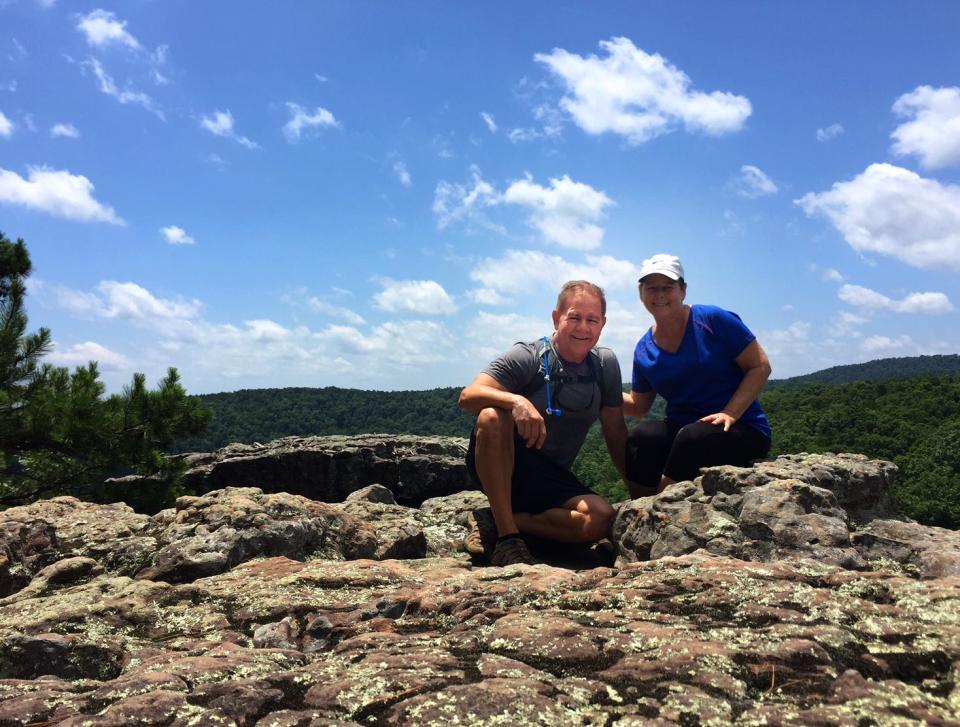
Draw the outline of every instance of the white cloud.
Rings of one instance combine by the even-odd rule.
[[[484,361],[490,361],[518,341],[530,341],[552,332],[553,328],[549,310],[544,310],[540,316],[519,315],[515,313],[495,314],[482,311],[472,318],[465,328],[465,338],[471,349],[467,352],[468,357]]]
[[[493,289],[484,287],[470,290],[466,294],[468,299],[480,305],[501,305],[509,303],[509,299],[505,298],[497,291]]]
[[[541,232],[547,241],[569,248],[587,250],[594,249],[600,245],[604,232],[603,228],[593,223],[602,217],[604,209],[614,203],[604,192],[593,189],[589,184],[575,182],[565,175],[559,179],[551,179],[549,188],[538,185],[528,178],[512,183],[503,196],[503,202],[510,204],[517,204],[530,210],[530,224]]]
[[[290,120],[283,126],[283,132],[288,141],[292,143],[298,141],[305,129],[337,127],[340,125],[331,112],[323,107],[317,107],[312,114],[307,110],[295,103],[287,102],[287,107],[290,113]]]
[[[315,312],[334,317],[343,319],[354,325],[362,325],[366,322],[363,317],[352,310],[345,307],[335,305],[314,295],[307,300],[308,306]]]
[[[114,44],[118,44],[134,49],[140,49],[140,44],[126,29],[127,23],[118,19],[114,13],[100,9],[96,9],[85,16],[81,16],[76,27],[85,35],[88,43],[94,46],[104,46]]]
[[[12,135],[14,128],[13,122],[0,111],[0,137],[4,138],[8,138]]]
[[[825,268],[815,264],[810,264],[809,269],[816,274],[823,280],[827,282],[843,283],[844,279],[843,275],[838,271],[832,268]]]
[[[869,316],[862,315],[846,311],[841,311],[833,320],[828,330],[828,334],[833,338],[840,339],[861,338],[863,334],[859,330],[862,326],[871,320]]]
[[[778,368],[778,361],[789,361],[793,359],[805,357],[811,350],[810,332],[812,327],[808,321],[796,321],[782,329],[764,330],[757,332],[758,339],[770,358],[775,370]]]
[[[136,283],[130,282],[104,281],[97,286],[100,293],[96,307],[90,312],[102,317],[111,318],[154,319],[189,319],[198,316],[203,306],[196,300],[177,300],[158,298]]]
[[[493,115],[487,112],[480,112],[480,115],[491,134],[492,133],[496,133],[498,128]]]
[[[246,148],[253,149],[259,148],[258,144],[246,137],[238,134],[234,128],[234,120],[231,112],[229,109],[225,111],[215,110],[212,114],[202,116],[200,120],[200,126],[214,135],[234,140]]]
[[[97,79],[101,92],[115,99],[123,105],[130,104],[138,105],[158,116],[162,120],[166,119],[163,112],[158,109],[153,99],[146,93],[134,90],[120,90],[114,80],[103,68],[97,59],[92,58],[81,64],[82,68],[91,68]]]
[[[565,281],[576,279],[588,280],[608,290],[635,290],[640,268],[630,261],[621,260],[608,256],[586,256],[586,263],[575,263],[560,257],[533,250],[509,250],[501,258],[485,258],[470,271],[470,278],[485,287],[503,294],[525,294],[537,289],[557,292]]]
[[[649,54],[638,48],[627,38],[621,37],[599,42],[607,56],[601,59],[593,55],[583,57],[558,48],[548,54],[538,53],[533,59],[544,64],[565,82],[568,93],[561,101],[561,105],[584,131],[591,134],[611,132],[624,136],[630,144],[640,144],[683,125],[684,129],[716,135],[740,130],[752,111],[750,101],[745,97],[719,91],[706,93],[692,89],[690,77],[657,54]]]
[[[893,105],[893,110],[897,115],[911,119],[896,128],[890,136],[895,140],[891,150],[897,155],[917,155],[925,169],[935,169],[960,163],[960,87],[933,88],[929,86],[919,86],[911,92],[900,96]]]
[[[59,171],[41,167],[28,167],[28,179],[24,178],[12,171],[0,168],[0,201],[57,216],[80,221],[97,221],[115,224],[125,224],[112,208],[102,204],[93,198],[94,185],[84,176],[72,174],[65,170]]]
[[[125,356],[111,350],[93,341],[85,341],[64,349],[55,341],[48,357],[49,361],[55,365],[68,367],[85,366],[91,361],[96,361],[101,370],[122,370],[130,367],[130,360]]]
[[[50,128],[50,136],[54,138],[79,138],[80,134],[79,130],[74,125],[67,123],[59,123]]]
[[[397,176],[401,184],[405,187],[412,187],[412,178],[404,162],[398,161],[393,164],[393,170]]]
[[[861,286],[847,284],[842,286],[838,293],[841,300],[855,307],[872,310],[888,310],[901,313],[945,314],[955,309],[945,294],[937,292],[918,292],[910,293],[901,300],[894,300],[878,292]]]
[[[740,170],[740,176],[732,180],[732,185],[737,194],[743,197],[751,199],[773,194],[779,191],[777,185],[758,167],[751,165],[743,165]]]
[[[413,312],[425,315],[449,315],[455,313],[457,309],[455,302],[440,284],[432,280],[414,280],[396,281],[388,279],[382,281],[383,289],[373,297],[377,308],[389,312]]]
[[[168,243],[175,245],[190,245],[195,244],[195,239],[186,233],[184,229],[174,225],[161,228],[161,232]]]
[[[816,140],[821,143],[831,141],[844,133],[845,129],[840,123],[834,123],[824,128],[818,128],[816,131]]]
[[[887,336],[879,335],[873,335],[863,340],[861,344],[861,350],[866,353],[876,355],[910,355],[914,353],[917,347],[913,340],[908,335],[902,335],[894,339]]]
[[[389,321],[365,333],[353,327],[332,325],[318,333],[317,337],[337,346],[335,350],[341,351],[346,355],[358,355],[370,360],[371,364],[389,354],[386,358],[387,364],[414,365],[447,362],[455,349],[454,338],[442,324],[426,320]]]
[[[454,184],[444,181],[439,182],[436,188],[432,209],[437,219],[437,227],[441,230],[451,223],[463,221],[472,222],[488,228],[503,232],[502,228],[491,223],[483,214],[483,210],[499,203],[499,196],[493,186],[483,180],[479,168],[471,165],[472,186]]]
[[[911,171],[888,164],[873,164],[851,181],[834,183],[830,192],[810,193],[795,201],[810,217],[818,213],[825,215],[855,250],[894,256],[915,267],[943,267],[960,271],[960,187],[923,178]]]

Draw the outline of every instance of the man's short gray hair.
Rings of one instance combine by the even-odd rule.
[[[561,289],[557,299],[556,310],[562,311],[566,297],[571,293],[582,292],[588,292],[598,297],[601,301],[602,315],[605,316],[606,312],[606,300],[604,291],[600,286],[585,280],[573,280],[565,282]]]

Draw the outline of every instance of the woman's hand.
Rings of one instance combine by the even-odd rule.
[[[533,447],[538,449],[543,446],[546,436],[546,427],[543,417],[532,403],[523,396],[516,395],[511,412],[518,433],[525,441],[528,448]]]
[[[731,415],[725,412],[719,412],[702,417],[699,421],[709,423],[718,426],[723,426],[724,431],[728,432],[737,420]]]

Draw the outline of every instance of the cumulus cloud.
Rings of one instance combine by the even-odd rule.
[[[818,128],[816,132],[816,137],[817,141],[822,143],[830,141],[836,138],[844,133],[844,127],[838,123],[834,123],[824,128]]]
[[[393,170],[401,184],[405,187],[412,187],[412,178],[404,162],[398,161],[393,164]]]
[[[894,300],[878,292],[861,286],[846,284],[841,287],[838,294],[841,300],[855,307],[872,310],[888,310],[900,313],[911,313],[942,314],[952,312],[954,308],[946,295],[939,292],[918,292],[910,293],[900,300]]]
[[[482,287],[470,290],[466,294],[467,298],[473,302],[482,305],[501,305],[511,302],[497,291],[490,288]]]
[[[838,315],[836,315],[829,326],[828,333],[832,338],[840,339],[861,338],[863,334],[859,330],[862,326],[871,320],[869,316],[842,310]]]
[[[49,361],[55,365],[68,367],[85,366],[91,361],[96,361],[102,370],[122,370],[130,367],[130,360],[125,356],[111,350],[93,341],[87,341],[64,348],[55,341],[48,356]]]
[[[743,197],[751,199],[773,194],[779,191],[777,185],[758,167],[751,165],[743,165],[740,170],[740,175],[732,181],[732,185],[737,194]]]
[[[658,54],[649,54],[638,48],[628,38],[616,37],[608,41],[600,41],[600,47],[607,57],[583,57],[558,48],[549,53],[537,53],[533,59],[545,65],[566,84],[567,94],[560,102],[561,106],[585,132],[592,134],[611,132],[621,135],[631,144],[640,144],[682,126],[688,131],[718,135],[740,130],[753,110],[750,101],[745,97],[721,91],[707,93],[695,90],[689,77]]]
[[[544,311],[542,316],[530,316],[513,313],[493,314],[482,310],[470,320],[465,329],[465,337],[469,347],[468,356],[484,361],[490,361],[518,341],[529,341],[550,333],[553,329],[549,311]]]
[[[0,168],[0,202],[18,205],[34,210],[69,219],[88,222],[95,221],[117,224],[125,224],[112,208],[99,202],[93,196],[94,186],[85,176],[72,174],[65,170],[53,170],[43,167],[28,167],[28,175],[26,179],[14,172]]]
[[[383,289],[373,297],[376,308],[389,312],[413,312],[425,315],[450,315],[456,312],[457,308],[454,301],[440,284],[432,280],[412,280],[396,281],[388,279],[382,281]]]
[[[498,128],[493,115],[487,112],[480,112],[480,115],[491,134],[492,133],[496,133]]]
[[[448,361],[455,348],[453,336],[442,324],[429,320],[389,321],[364,333],[354,327],[330,325],[317,336],[332,344],[346,356],[357,355],[377,360],[387,353],[390,364],[417,365]]]
[[[820,277],[823,281],[842,283],[844,279],[843,275],[838,271],[832,268],[827,268],[819,266],[816,264],[810,264],[809,269]]]
[[[287,107],[290,114],[290,118],[283,128],[283,132],[288,141],[292,143],[299,141],[304,130],[336,127],[340,125],[331,112],[323,107],[317,107],[313,113],[295,103],[287,102]]]
[[[259,148],[258,144],[246,137],[238,134],[234,128],[234,120],[231,112],[229,109],[225,111],[216,110],[211,114],[202,116],[200,120],[200,126],[215,135],[233,140],[245,147],[249,149],[254,149]]]
[[[12,136],[14,129],[14,123],[0,111],[0,137],[5,138]]]
[[[112,281],[100,282],[96,291],[90,293],[63,288],[57,289],[57,298],[62,307],[77,315],[92,317],[135,319],[192,319],[197,317],[203,308],[199,300],[166,299],[155,296],[137,283]]]
[[[169,244],[178,245],[190,245],[195,244],[195,239],[186,233],[184,229],[174,225],[161,228],[161,233]]]
[[[54,138],[79,138],[80,134],[79,130],[74,125],[67,123],[59,123],[50,128],[50,136]]]
[[[483,213],[485,209],[499,204],[500,198],[494,187],[483,179],[479,168],[471,165],[470,172],[473,181],[465,186],[443,181],[436,186],[432,210],[437,219],[438,228],[443,229],[453,222],[465,222],[472,223],[503,233],[503,229],[489,221]]]
[[[527,293],[535,289],[558,291],[565,281],[573,279],[584,279],[595,283],[608,290],[635,290],[640,268],[632,262],[607,256],[596,256],[586,255],[586,263],[575,263],[561,257],[534,250],[509,250],[502,257],[482,259],[470,272],[470,278],[486,288],[508,295]]]
[[[863,340],[861,344],[861,349],[864,353],[876,355],[910,355],[914,353],[917,347],[913,340],[908,335],[901,335],[896,338],[892,338],[882,335],[873,335]]]
[[[795,201],[809,217],[820,213],[827,217],[855,250],[894,256],[914,267],[960,269],[960,187],[924,178],[911,171],[888,164],[873,164],[851,181],[834,183],[830,191],[808,194]]]
[[[113,12],[97,9],[84,16],[81,16],[76,27],[85,35],[87,41],[90,45],[99,47],[116,44],[128,47],[132,49],[137,49],[141,47],[139,43],[126,29],[127,23],[118,19]]]
[[[110,75],[103,69],[102,64],[96,59],[92,58],[80,65],[85,69],[91,68],[97,80],[101,92],[115,99],[123,105],[130,104],[138,105],[156,115],[161,119],[165,119],[163,112],[157,107],[152,97],[143,92],[129,89],[121,90]]]
[[[312,296],[307,301],[308,305],[314,312],[337,318],[340,318],[354,325],[362,325],[366,322],[363,317],[351,309],[341,306],[336,305],[317,296]]]
[[[894,130],[891,135],[894,140],[892,151],[900,156],[913,155],[919,157],[921,165],[930,170],[960,163],[960,87],[933,88],[929,86],[919,86],[913,91],[898,97],[893,106],[893,111],[899,116],[909,119]]]
[[[602,217],[604,209],[614,203],[604,192],[593,189],[589,184],[575,182],[565,175],[559,179],[551,179],[549,188],[541,186],[528,179],[520,180],[510,185],[503,196],[503,202],[524,207],[530,211],[530,224],[542,233],[546,240],[564,247],[586,250],[594,249],[600,245],[604,232],[603,228],[593,223]]]

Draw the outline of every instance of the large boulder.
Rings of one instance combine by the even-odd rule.
[[[189,468],[185,476],[185,484],[195,492],[202,493],[226,487],[254,486],[269,492],[284,492],[303,495],[323,502],[341,502],[352,492],[373,484],[379,484],[390,489],[397,503],[416,507],[426,499],[449,494],[472,488],[464,463],[467,441],[461,438],[373,434],[354,436],[339,436],[288,437],[265,444],[232,444],[213,453],[185,455],[185,461]]]
[[[896,473],[894,464],[851,454],[802,454],[786,455],[748,467],[726,466],[707,468],[695,480],[676,483],[657,495],[618,504],[613,533],[621,562],[654,559],[702,550],[747,560],[774,561],[805,557],[851,569],[867,569],[870,561],[884,559],[912,568],[922,577],[935,578],[960,573],[960,537],[950,531],[880,518],[887,513],[889,491]]]

